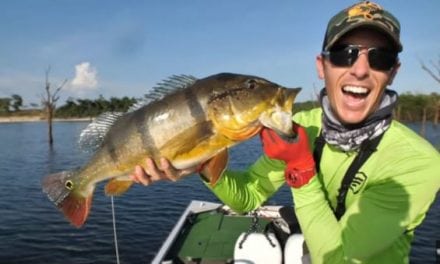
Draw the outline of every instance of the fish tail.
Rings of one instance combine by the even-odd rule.
[[[52,174],[45,177],[42,182],[43,190],[47,195],[49,199],[53,202],[70,222],[73,225],[78,228],[82,226],[86,220],[90,211],[93,193],[93,187],[88,190],[82,190],[76,184],[75,177],[79,174],[75,171],[65,171],[53,174]]]

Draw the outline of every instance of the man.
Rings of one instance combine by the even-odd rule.
[[[297,113],[293,118],[298,137],[294,142],[281,138],[273,130],[263,129],[261,137],[265,154],[245,172],[226,171],[213,187],[208,185],[221,200],[239,212],[255,209],[265,201],[285,183],[291,186],[296,213],[313,263],[408,263],[411,242],[415,229],[422,221],[440,186],[440,154],[428,143],[402,124],[392,119],[392,112],[397,100],[397,94],[385,87],[391,84],[400,66],[398,54],[402,49],[399,36],[401,26],[396,18],[376,4],[367,1],[356,4],[340,12],[329,21],[323,44],[323,52],[315,58],[319,78],[324,80],[325,86],[320,95],[321,108]],[[146,160],[145,169],[137,165],[133,179],[146,185],[161,179],[176,179],[193,172],[196,168],[180,171],[173,169],[166,160],[161,160],[160,171],[151,160]],[[209,181],[210,177],[202,172],[203,177]]]

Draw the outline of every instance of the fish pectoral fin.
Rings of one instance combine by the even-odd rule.
[[[211,122],[200,122],[189,128],[182,131],[174,136],[173,140],[169,140],[165,147],[160,151],[164,157],[171,158],[180,154],[190,152],[194,147],[208,140],[213,134],[212,126]]]
[[[121,195],[127,191],[132,185],[134,182],[127,177],[122,177],[120,178],[114,178],[109,181],[106,185],[105,188],[105,194],[109,196],[117,196]]]
[[[228,159],[228,151],[229,150],[225,149],[219,153],[215,156],[210,159],[203,164],[203,168],[201,169],[200,173],[208,179],[211,186],[214,187],[227,167]]]

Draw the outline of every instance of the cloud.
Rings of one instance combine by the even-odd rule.
[[[81,92],[81,91],[90,90],[94,90],[97,88],[98,84],[97,76],[97,72],[96,68],[92,67],[90,63],[88,62],[84,62],[75,66],[75,76],[73,80],[71,82],[71,90]]]

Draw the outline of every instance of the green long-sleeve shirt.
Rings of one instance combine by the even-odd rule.
[[[323,150],[320,166],[320,172],[306,185],[297,189],[292,188],[295,209],[302,231],[310,252],[313,263],[408,263],[410,247],[415,228],[422,222],[440,187],[440,154],[430,144],[408,128],[394,120],[383,137],[377,149],[360,169],[351,185],[346,198],[346,212],[338,222],[330,206],[335,208],[338,191],[343,177],[357,153],[347,153],[326,144]],[[239,212],[255,209],[276,192],[284,183],[284,162],[273,160],[264,155],[245,172],[227,171],[212,190],[223,202]],[[296,114],[293,119],[307,130],[311,147],[320,130],[322,111],[317,109]]]

